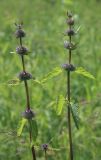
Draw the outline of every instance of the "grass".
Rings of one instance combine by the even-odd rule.
[[[22,18],[24,22],[24,27],[27,33],[27,37],[24,43],[32,50],[29,56],[26,60],[27,70],[32,73],[34,77],[40,79],[55,67],[59,66],[65,62],[65,50],[63,47],[63,42],[65,38],[62,33],[66,28],[65,20],[66,16],[66,12],[68,9],[73,11],[77,22],[76,27],[77,29],[81,25],[79,33],[79,37],[76,37],[76,41],[79,42],[75,55],[73,57],[73,63],[86,69],[94,75],[96,79],[95,81],[90,80],[78,75],[72,75],[72,97],[79,101],[80,107],[79,112],[81,120],[79,132],[77,131],[73,123],[73,136],[74,146],[75,160],[100,160],[101,156],[100,148],[101,146],[101,138],[100,134],[101,130],[101,114],[100,109],[101,85],[100,81],[101,77],[100,70],[100,55],[101,51],[100,42],[101,37],[100,34],[100,28],[101,24],[100,19],[100,14],[101,2],[96,0],[67,1],[43,0],[30,0],[18,1],[16,2],[12,0],[4,0],[0,2],[0,52],[0,91],[0,160],[12,160],[10,159],[19,160],[24,160],[31,159],[29,144],[26,143],[27,132],[25,131],[21,138],[15,138],[18,123],[21,118],[20,116],[25,107],[25,103],[24,90],[23,84],[16,86],[8,86],[7,81],[16,77],[17,77],[21,68],[20,58],[14,53],[9,53],[15,51],[16,45],[16,38],[14,41],[14,36],[15,28],[14,23],[19,21]],[[45,88],[40,87],[40,85],[36,84],[32,81],[30,82],[31,98],[31,105],[37,115],[37,120],[39,131],[39,136],[36,145],[40,146],[41,144],[50,142],[50,147],[61,149],[62,150],[51,150],[48,154],[50,160],[54,160],[61,159],[65,160],[67,155],[66,154],[69,148],[67,148],[66,119],[64,115],[66,114],[65,106],[61,116],[57,116],[52,102],[56,99],[59,94],[65,94],[65,76],[61,75],[51,80],[50,80],[45,84]],[[43,160],[44,153],[41,151],[37,151],[38,159]]]

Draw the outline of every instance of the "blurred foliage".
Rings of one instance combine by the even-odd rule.
[[[19,56],[15,54],[15,49],[18,44],[18,42],[14,36],[15,28],[14,22],[24,21],[24,28],[27,34],[24,42],[31,52],[28,57],[26,55],[26,66],[28,71],[31,72],[36,79],[41,79],[51,71],[54,67],[58,67],[62,64],[66,62],[66,57],[69,58],[67,52],[63,47],[63,42],[66,38],[63,34],[67,27],[65,22],[66,18],[66,11],[71,10],[74,14],[76,23],[75,27],[76,31],[80,27],[79,33],[73,40],[78,43],[77,50],[73,51],[72,60],[77,67],[83,67],[88,71],[93,74],[96,79],[95,81],[78,75],[72,74],[71,81],[71,89],[72,99],[79,104],[80,129],[78,131],[74,126],[74,122],[72,124],[75,160],[101,160],[101,110],[100,112],[101,98],[101,68],[100,70],[101,50],[100,44],[101,38],[100,30],[101,24],[100,18],[101,16],[101,1],[99,0],[58,0],[16,0],[18,1],[10,0],[0,0],[0,76],[0,148],[0,160],[26,160],[31,159],[31,155],[29,143],[29,136],[27,132],[27,128],[25,128],[21,137],[17,137],[17,128],[18,124],[21,119],[21,114],[25,108],[25,93],[23,83],[13,86],[8,84],[9,80],[14,79],[17,77],[22,68]],[[56,107],[54,101],[56,101],[57,97],[61,95],[65,96],[66,92],[66,78],[65,73],[51,79],[45,83],[44,87],[30,80],[29,85],[32,109],[36,112],[36,119],[38,126],[38,137],[35,146],[39,146],[37,152],[38,159],[43,160],[44,158],[44,154],[40,146],[44,143],[49,143],[50,147],[55,149],[50,149],[48,155],[48,159],[55,160],[67,159],[69,153],[68,136],[66,114],[66,106],[64,105],[61,115],[56,115]]]

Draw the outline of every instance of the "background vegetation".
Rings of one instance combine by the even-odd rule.
[[[66,62],[67,51],[63,47],[63,42],[65,38],[63,34],[67,27],[65,22],[66,18],[66,10],[72,10],[76,21],[76,29],[81,26],[78,37],[76,35],[75,41],[79,43],[78,47],[73,55],[73,61],[76,66],[81,66],[88,70],[96,77],[96,81],[82,77],[83,76],[72,75],[72,96],[74,100],[79,102],[80,127],[79,131],[75,128],[74,124],[72,125],[73,129],[73,136],[75,160],[101,160],[101,112],[100,108],[101,102],[101,71],[100,67],[101,59],[101,47],[100,43],[101,39],[101,0],[34,0],[20,0],[16,1],[12,0],[0,0],[0,160],[26,160],[31,159],[30,149],[28,141],[26,128],[21,138],[16,137],[16,132],[19,120],[21,119],[21,114],[24,110],[25,106],[25,91],[22,83],[17,86],[10,86],[6,83],[11,79],[16,78],[21,70],[21,65],[20,58],[15,53],[16,43],[16,39],[14,35],[15,29],[14,23],[23,20],[25,29],[27,33],[24,43],[28,46],[31,52],[27,58],[26,56],[26,62],[27,70],[31,72],[35,78],[40,79],[55,67],[59,66]],[[66,160],[67,152],[69,149],[67,138],[68,138],[65,114],[66,114],[66,107],[64,106],[61,116],[57,116],[55,109],[56,106],[54,102],[59,95],[61,94],[65,95],[65,84],[66,78],[64,74],[61,75],[49,81],[45,84],[44,88],[32,81],[30,83],[31,104],[34,111],[35,109],[39,132],[38,138],[35,145],[40,147],[42,143],[49,143],[50,147],[59,149],[61,150],[50,150],[48,154],[50,160]],[[43,153],[41,150],[37,150],[38,159],[43,160]]]

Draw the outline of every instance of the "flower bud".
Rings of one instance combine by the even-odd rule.
[[[26,72],[22,71],[24,72],[22,72],[19,74],[19,78],[22,82],[23,81],[27,80],[32,79],[32,75],[30,73]]]
[[[20,46],[16,48],[16,52],[20,55],[27,55],[28,53],[28,49],[27,48],[23,46]]]

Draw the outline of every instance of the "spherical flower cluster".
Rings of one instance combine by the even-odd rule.
[[[28,80],[32,79],[32,75],[29,73],[24,71],[19,74],[19,79],[22,81]]]
[[[47,150],[48,148],[48,144],[42,144],[42,148],[43,150]]]
[[[35,115],[35,114],[32,110],[28,109],[26,111],[22,113],[22,116],[27,119],[31,119],[36,116]]]
[[[75,71],[76,69],[76,67],[72,64],[63,64],[62,67],[64,70],[69,71]]]
[[[26,47],[22,46],[18,46],[16,49],[16,52],[20,55],[27,55],[28,53],[28,49]]]

